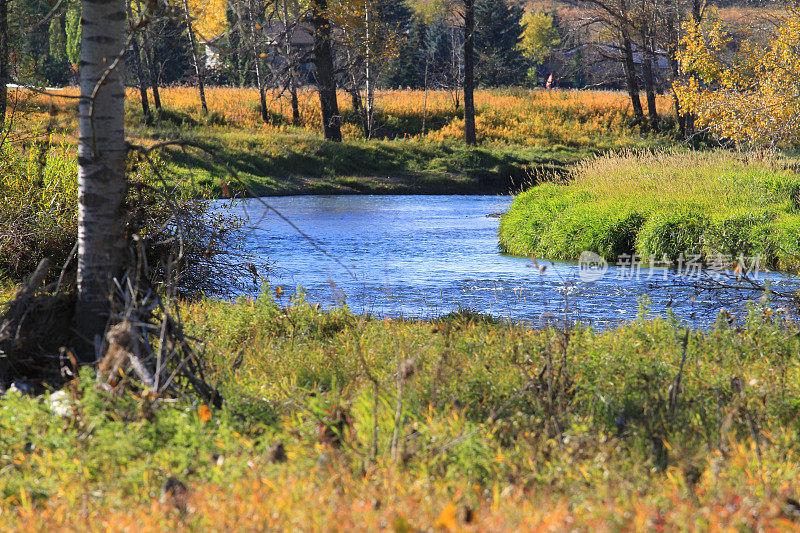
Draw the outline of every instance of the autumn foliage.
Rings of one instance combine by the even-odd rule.
[[[797,96],[797,81],[800,76],[800,12],[792,11],[772,15],[772,31],[765,31],[754,22],[738,32],[726,29],[720,21],[712,26],[687,23],[681,60],[686,79],[675,88],[684,110],[695,115],[698,125],[718,137],[734,141],[744,146],[765,147],[778,147],[797,143],[800,138],[800,123],[796,120],[800,113],[800,100]]]

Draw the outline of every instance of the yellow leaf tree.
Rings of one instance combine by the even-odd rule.
[[[709,28],[689,22],[685,26],[686,32],[680,57],[685,80],[675,87],[682,109],[696,116],[696,124],[719,138],[732,140],[741,146],[773,148],[800,142],[800,13],[791,11],[775,17],[774,30],[769,32],[746,29],[735,35],[718,22]]]
[[[351,91],[355,96],[363,85],[366,93],[363,108],[359,110],[361,98],[354,98],[357,110],[361,111],[365,135],[370,138],[374,125],[374,90],[377,77],[399,53],[405,39],[404,29],[397,13],[398,7],[388,0],[334,0],[329,3],[329,15],[332,25],[338,29],[338,38],[346,59],[346,68],[349,72],[351,81]]]
[[[193,26],[196,33],[202,42],[208,41],[220,35],[226,31],[228,27],[228,23],[226,14],[227,4],[227,0],[188,0],[189,9],[189,13],[193,20]]]

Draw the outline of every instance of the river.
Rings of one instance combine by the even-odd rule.
[[[683,322],[699,325],[709,325],[723,306],[738,317],[744,314],[747,299],[759,297],[753,293],[701,291],[675,268],[634,268],[630,265],[611,266],[605,271],[587,273],[578,263],[539,261],[501,254],[497,245],[498,216],[489,216],[507,211],[513,199],[509,196],[339,196],[270,197],[262,199],[292,222],[304,236],[256,199],[241,201],[232,212],[249,220],[244,242],[246,250],[269,262],[268,281],[271,288],[281,287],[284,303],[302,287],[308,300],[327,307],[346,303],[355,313],[372,313],[380,316],[430,318],[462,308],[530,323],[578,321],[603,329],[637,318],[642,294],[651,298],[650,313],[663,315],[671,311]],[[769,278],[774,287],[790,283],[778,275],[761,273],[759,279]]]

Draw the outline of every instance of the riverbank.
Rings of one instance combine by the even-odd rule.
[[[511,89],[476,91],[476,106],[479,146],[470,149],[463,142],[463,110],[449,91],[378,91],[373,139],[365,140],[360,118],[350,107],[350,96],[340,93],[343,143],[322,140],[318,99],[314,91],[301,91],[299,121],[293,124],[289,105],[277,94],[269,94],[268,122],[261,120],[258,93],[253,89],[207,88],[209,114],[202,114],[196,90],[176,87],[161,89],[162,110],[149,123],[142,114],[137,91],[128,89],[126,107],[126,130],[131,143],[143,146],[179,139],[196,143],[214,153],[213,157],[192,147],[169,147],[158,151],[168,184],[191,194],[238,195],[280,195],[309,194],[491,194],[518,191],[546,176],[563,173],[576,163],[595,154],[613,152],[628,148],[654,148],[672,145],[670,116],[672,103],[668,97],[659,98],[658,106],[665,118],[666,132],[662,135],[644,132],[634,124],[625,95],[621,92]],[[15,131],[47,132],[51,144],[75,144],[77,105],[74,100],[24,93],[15,116]],[[76,96],[76,90],[69,87],[58,94]],[[237,174],[238,180],[230,177],[227,166]],[[20,143],[26,148],[32,144],[27,138]]]
[[[744,328],[730,328],[723,319],[710,331],[688,331],[667,320],[640,320],[606,333],[531,329],[464,312],[428,322],[374,320],[340,309],[324,312],[301,301],[290,306],[265,294],[258,299],[229,302],[206,300],[183,305],[188,331],[206,340],[207,378],[220,385],[227,403],[218,412],[184,402],[155,404],[132,393],[101,393],[87,368],[78,386],[67,389],[75,407],[62,416],[52,411],[49,402],[8,393],[0,404],[0,435],[7,451],[0,457],[3,520],[9,529],[281,529],[414,530],[625,529],[762,529],[795,527],[798,514],[796,479],[800,474],[797,406],[800,366],[788,355],[800,349],[797,326],[765,307],[754,308]]]
[[[337,144],[306,133],[273,133],[268,135],[255,131],[202,131],[183,136],[215,154],[216,159],[211,159],[205,151],[195,149],[167,148],[160,153],[170,184],[189,190],[207,190],[218,197],[227,194],[239,197],[332,194],[504,194],[527,187],[543,176],[563,173],[572,165],[596,152],[589,148],[556,147],[549,149],[536,147],[491,145],[469,148],[464,143],[453,141],[427,142],[419,140],[346,140]]]
[[[566,178],[537,186],[519,195],[501,222],[499,233],[501,249],[511,254],[560,259],[578,259],[582,251],[592,251],[613,262],[625,254],[638,254],[644,261],[700,257],[710,260],[716,257],[760,257],[762,267],[794,272],[797,268],[800,251],[800,180],[796,160],[778,155],[748,155],[724,151],[690,152],[663,151],[654,153],[629,153],[595,158],[582,163]]]

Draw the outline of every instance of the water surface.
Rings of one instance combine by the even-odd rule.
[[[244,201],[234,209],[235,213],[248,218],[252,229],[246,234],[246,248],[272,264],[267,277],[271,287],[281,286],[285,300],[302,287],[308,300],[327,306],[346,304],[356,313],[425,318],[437,316],[464,307],[476,311],[536,324],[545,321],[579,320],[603,328],[636,318],[641,295],[649,295],[652,314],[675,313],[681,320],[698,325],[711,323],[722,306],[741,316],[748,299],[759,295],[738,293],[712,294],[689,285],[674,269],[611,267],[600,279],[587,281],[580,278],[578,263],[539,261],[500,254],[497,244],[498,217],[489,215],[505,212],[514,200],[509,196],[297,196],[263,198],[324,249],[326,255],[256,199]],[[772,275],[772,284],[786,283],[782,278]]]

